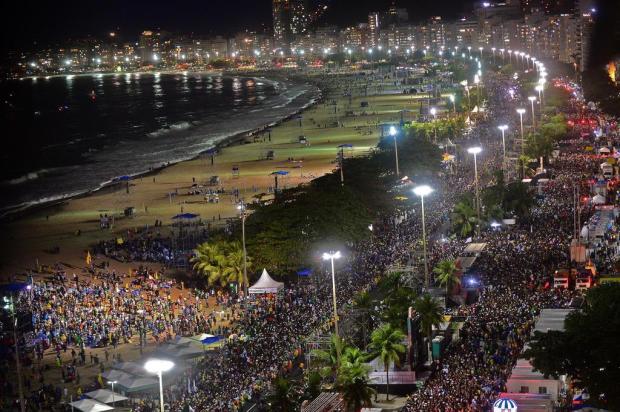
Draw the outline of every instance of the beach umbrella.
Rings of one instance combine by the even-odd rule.
[[[513,400],[506,398],[499,398],[493,405],[493,412],[517,412],[517,404]]]
[[[200,216],[199,214],[189,213],[181,213],[183,214],[178,214],[172,217],[172,219],[179,220],[187,220],[194,219]]]
[[[278,188],[278,176],[285,176],[289,174],[289,172],[287,171],[279,170],[271,173],[272,176],[273,174],[275,181],[275,185],[274,183],[275,188],[275,192],[277,192]]]

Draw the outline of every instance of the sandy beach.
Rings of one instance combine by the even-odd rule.
[[[181,213],[198,213],[201,219],[216,225],[237,215],[232,195],[227,194],[233,189],[239,189],[241,198],[248,202],[261,193],[268,193],[274,182],[272,171],[287,170],[289,175],[279,179],[279,188],[297,186],[334,169],[338,145],[348,143],[354,146],[344,154],[348,156],[362,155],[375,146],[379,138],[377,123],[400,121],[400,110],[412,110],[404,115],[406,121],[418,111],[422,96],[395,94],[343,97],[343,88],[347,79],[342,78],[325,87],[323,101],[305,110],[300,119],[294,117],[279,124],[271,129],[271,140],[266,133],[254,142],[248,137],[244,143],[221,148],[212,165],[209,155],[176,164],[131,181],[128,194],[125,184],[34,211],[13,221],[1,223],[3,254],[0,263],[5,278],[8,274],[22,274],[36,265],[51,265],[58,262],[79,267],[84,266],[84,255],[90,244],[120,236],[128,230],[155,224],[156,220],[163,222],[163,234],[174,215]],[[193,183],[206,184],[211,176],[219,176],[220,184],[212,188],[223,188],[227,193],[219,196],[219,203],[207,202],[203,196],[187,194]],[[115,215],[115,223],[112,229],[101,230],[99,226],[99,214]],[[135,207],[135,214],[129,218],[121,216],[124,209],[131,206]],[[299,143],[299,136],[307,137],[308,145]],[[274,157],[271,161],[265,158],[268,151],[273,151]],[[362,101],[368,102],[368,107],[360,108]],[[233,168],[237,168],[239,175],[233,175]],[[48,252],[57,247],[57,254]]]

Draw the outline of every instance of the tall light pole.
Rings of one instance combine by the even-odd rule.
[[[334,260],[338,259],[342,256],[339,251],[334,251],[336,252],[322,253],[323,260],[330,260],[331,262],[332,289],[333,311],[335,330],[336,335],[339,336],[338,319],[337,309],[336,292],[335,275]],[[337,356],[340,356],[339,352]]]
[[[468,153],[473,154],[474,158],[475,185],[476,207],[478,224],[477,225],[477,229],[478,237],[480,234],[480,223],[481,219],[480,214],[480,208],[479,185],[478,178],[477,159],[477,155],[482,151],[482,147],[476,146],[474,147],[468,148]]]
[[[478,110],[480,110],[480,77],[477,73],[474,77],[474,83],[476,84],[477,90],[477,100]]]
[[[160,412],[165,412],[164,406],[163,387],[162,374],[170,370],[174,367],[174,363],[170,361],[166,360],[156,359],[151,359],[146,362],[144,366],[147,371],[151,373],[157,374],[159,381],[160,403]]]
[[[243,259],[243,278],[244,298],[247,299],[248,293],[248,288],[247,265],[247,255],[245,235],[245,223],[247,216],[247,212],[246,214],[247,209],[246,205],[243,200],[237,207],[240,212],[242,225],[242,237]]]
[[[395,127],[391,126],[389,130],[389,133],[392,137],[394,141],[395,155],[395,162],[396,174],[398,178],[400,175],[399,166],[398,151],[397,138],[396,140],[397,131]]]
[[[437,111],[434,107],[430,109],[430,113],[433,117],[433,121],[434,137],[435,142],[437,142],[437,134],[436,121],[436,117]]]
[[[505,132],[508,128],[508,126],[507,125],[501,125],[497,128],[501,131],[502,137],[503,157],[502,168],[505,172],[506,154],[505,136]]]
[[[538,84],[535,88],[535,89],[538,93],[538,98],[541,103],[541,109],[542,111],[543,102],[542,97],[542,93],[544,89],[544,88],[543,84]]]
[[[536,127],[535,116],[534,102],[536,101],[536,97],[534,96],[529,96],[528,99],[531,103],[532,117],[532,125],[534,128]]]
[[[482,57],[483,47],[479,47],[478,49],[479,49],[480,54],[480,58],[482,61]]]
[[[449,98],[452,104],[453,108],[453,113],[456,114],[455,99],[455,95],[450,93]]]
[[[424,260],[425,280],[425,286],[427,290],[429,287],[429,275],[427,255],[427,248],[426,235],[425,220],[424,197],[432,193],[433,189],[429,186],[425,185],[421,185],[413,189],[414,193],[421,198],[422,221],[423,237],[423,256]]]
[[[494,47],[491,48],[492,52],[493,62],[495,65],[495,54],[496,48]]]
[[[525,115],[526,109],[522,108],[517,108],[516,110],[520,117],[520,124],[521,144],[521,151],[523,155],[524,143],[524,136],[523,117],[524,113]]]

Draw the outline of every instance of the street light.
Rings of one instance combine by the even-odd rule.
[[[389,133],[391,137],[392,135],[394,142],[395,154],[395,158],[396,174],[398,178],[400,174],[399,169],[398,149],[396,135],[397,135],[397,131],[395,127],[394,126],[390,126]]]
[[[433,189],[429,186],[425,185],[421,185],[413,189],[414,193],[421,198],[422,219],[423,239],[423,252],[425,275],[425,286],[428,290],[429,286],[429,276],[427,256],[427,246],[426,237],[425,220],[424,197],[432,193]]]
[[[535,129],[536,125],[535,120],[535,115],[534,102],[536,101],[536,97],[534,96],[529,96],[528,99],[531,103],[532,117],[532,125]]]
[[[145,363],[144,367],[148,372],[153,373],[158,375],[159,380],[160,402],[160,406],[161,412],[165,412],[164,407],[163,387],[162,378],[162,374],[170,370],[174,367],[174,363],[170,361],[166,360],[156,359],[150,359]]]
[[[479,237],[480,231],[480,209],[479,186],[478,178],[477,161],[477,155],[482,152],[482,148],[478,146],[468,148],[468,153],[473,154],[474,158],[475,185],[476,204],[477,216],[478,221],[477,224],[477,231]]]
[[[505,163],[506,159],[506,153],[505,136],[505,132],[508,128],[508,126],[506,125],[501,125],[497,128],[501,131],[502,137],[503,157],[503,164]]]
[[[542,92],[544,88],[542,84],[538,84],[535,88],[536,91],[538,91],[538,97],[541,103],[541,107],[542,105]]]
[[[247,209],[246,204],[242,201],[237,207],[241,214],[242,230],[242,236],[243,258],[243,280],[244,294],[244,298],[247,298],[248,294],[248,288],[247,265],[247,254],[245,236],[245,223],[247,215],[246,211]]]
[[[338,259],[341,257],[341,253],[338,251],[334,251],[336,252],[322,253],[323,260],[331,260],[332,289],[333,309],[335,331],[336,335],[339,336],[338,321],[337,308],[336,293],[335,274],[334,263],[334,259]],[[338,356],[340,355],[338,352]]]
[[[435,141],[437,141],[437,131],[435,121],[436,123],[436,117],[437,111],[434,107],[430,109],[430,113],[433,117],[434,135]]]
[[[456,113],[455,102],[455,96],[454,94],[450,94],[449,96],[449,100],[452,102],[453,108],[453,113],[457,114]]]

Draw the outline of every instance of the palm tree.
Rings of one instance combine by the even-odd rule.
[[[363,407],[371,405],[372,396],[375,392],[369,385],[368,375],[370,367],[362,362],[344,364],[340,369],[337,384],[338,390],[343,396],[348,411],[358,411]]]
[[[536,172],[528,166],[534,159],[526,155],[520,155],[518,159],[519,167],[521,172],[522,178],[526,178],[528,176],[532,175]]]
[[[432,337],[432,326],[439,326],[443,319],[443,310],[437,301],[429,294],[424,294],[415,301],[413,306],[415,310],[421,317],[421,324],[424,334],[427,338],[428,351],[430,352],[430,345]]]
[[[346,352],[348,346],[340,336],[333,334],[330,338],[330,345],[328,350],[318,349],[312,350],[311,355],[316,358],[320,367],[320,373],[324,378],[330,376],[335,383],[340,363],[340,355]]]
[[[289,380],[283,377],[279,377],[274,380],[273,385],[273,391],[268,397],[270,405],[270,410],[275,411],[292,412],[294,409],[294,404],[290,398],[289,393],[291,388],[291,384]]]
[[[209,285],[218,284],[223,287],[230,283],[236,283],[242,286],[247,279],[244,279],[243,263],[243,251],[239,242],[226,242],[206,243],[207,242],[198,245],[194,251],[194,256],[189,260],[194,263],[193,267],[197,272],[207,276],[207,281]],[[251,265],[251,258],[247,257],[248,267]]]
[[[371,354],[371,358],[375,359],[379,358],[380,363],[384,365],[386,374],[386,400],[389,400],[389,369],[392,364],[400,366],[400,356],[406,352],[406,347],[401,343],[405,338],[405,334],[400,330],[395,328],[389,324],[384,324],[374,331],[371,336],[371,341],[369,348]]]
[[[364,363],[368,358],[368,354],[360,349],[353,346],[349,346],[345,348],[343,354],[342,352],[341,366],[351,364],[360,363]]]
[[[473,231],[477,221],[476,212],[472,206],[469,202],[461,201],[455,205],[453,210],[452,217],[452,222],[453,228],[457,234],[461,237],[466,237]]]
[[[194,251],[194,255],[190,260],[190,262],[194,263],[193,268],[195,270],[199,273],[207,277],[208,284],[211,285],[218,283],[223,287],[227,285],[227,280],[223,275],[225,256],[220,243],[206,243],[199,244]]]
[[[436,280],[441,286],[445,286],[446,292],[446,296],[448,295],[453,286],[461,283],[461,279],[458,275],[458,269],[456,265],[455,260],[451,259],[445,259],[441,260],[433,270],[433,272],[436,276]]]
[[[222,272],[223,277],[230,283],[236,283],[245,287],[250,287],[246,283],[248,279],[244,279],[244,263],[243,250],[241,244],[238,242],[231,242],[227,245],[226,262],[226,266]],[[251,258],[246,255],[247,267],[249,269],[251,265]]]

